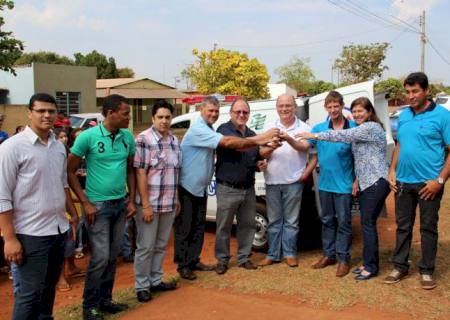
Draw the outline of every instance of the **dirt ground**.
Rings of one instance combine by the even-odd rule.
[[[253,282],[249,285],[244,282],[242,277],[264,277],[273,283],[277,281],[277,270],[287,270],[285,265],[280,264],[279,269],[261,269],[253,271],[231,269],[225,276],[219,276],[214,273],[202,273],[196,282],[179,281],[177,291],[160,294],[147,304],[136,304],[134,309],[122,314],[118,318],[128,320],[139,319],[241,319],[248,318],[269,319],[285,319],[291,317],[299,319],[420,319],[424,318],[443,319],[450,319],[450,301],[447,289],[449,284],[438,283],[443,291],[426,292],[417,287],[417,277],[410,280],[411,293],[405,289],[404,293],[417,294],[423,303],[431,303],[436,298],[436,303],[442,304],[441,311],[433,316],[421,316],[421,305],[406,305],[403,309],[388,308],[389,302],[383,303],[375,302],[372,306],[358,300],[357,292],[353,292],[357,297],[351,296],[352,301],[337,308],[333,301],[317,300],[313,292],[308,292],[308,281],[303,281],[305,294],[296,295],[296,291],[285,291],[270,285],[261,291]],[[60,312],[68,306],[81,304],[84,278],[76,278],[71,280],[73,288],[70,292],[57,292],[55,311],[59,319],[76,319]],[[394,245],[395,229],[393,203],[391,196],[388,201],[388,218],[379,219],[380,246],[382,250],[392,250]],[[123,262],[119,259],[114,292],[128,291],[128,299],[132,298],[133,276],[133,264]],[[13,303],[13,296],[11,290],[11,281],[3,273],[0,277],[0,300],[2,304],[0,311],[0,319],[10,319]],[[320,256],[320,250],[309,253],[300,253],[300,267],[287,271],[287,277],[303,274],[314,276],[309,266]],[[201,260],[206,263],[214,263],[214,227],[210,226],[205,235],[205,242]],[[342,286],[334,275],[335,269],[327,268],[325,275],[320,276],[317,281],[324,281],[320,285],[326,292],[328,284],[331,290],[335,290],[335,286]],[[177,273],[173,262],[173,239],[171,239],[164,264],[166,277],[176,277]],[[360,261],[361,251],[361,243],[359,217],[354,218],[354,255]],[[383,290],[391,290],[381,283],[382,277],[391,270],[387,262],[382,266],[381,277],[370,280]],[[447,183],[447,190],[441,214],[447,216],[450,211],[450,194]],[[264,258],[264,253],[254,253],[252,259],[258,261]],[[86,268],[87,257],[76,261],[80,267]],[[448,247],[438,252],[438,260],[449,251]],[[234,237],[232,243],[233,255],[237,251]],[[416,230],[414,240],[416,246],[419,242]],[[236,289],[241,285],[248,285],[244,290]],[[351,284],[350,274],[344,282]],[[442,233],[448,233],[448,229],[440,229]],[[370,294],[371,286],[368,290],[361,294]],[[411,308],[418,311],[411,314]],[[398,293],[402,294],[400,285]],[[446,222],[445,227],[450,226]]]

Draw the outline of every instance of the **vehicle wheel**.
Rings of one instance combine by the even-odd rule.
[[[255,235],[252,246],[253,250],[258,251],[263,251],[267,250],[268,246],[268,222],[266,210],[266,206],[261,203],[256,203],[256,214],[255,218],[256,226],[256,230]]]

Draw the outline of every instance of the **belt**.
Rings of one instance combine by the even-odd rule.
[[[217,183],[221,184],[228,187],[236,189],[240,189],[242,190],[251,188],[252,186],[245,185],[243,184],[235,183],[231,183],[219,180],[217,180]]]

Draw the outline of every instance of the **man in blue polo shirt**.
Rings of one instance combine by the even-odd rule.
[[[96,320],[103,319],[103,312],[114,314],[127,309],[128,305],[112,302],[112,296],[116,267],[116,261],[123,235],[126,217],[133,217],[136,210],[134,201],[128,199],[135,199],[135,175],[133,165],[135,150],[135,144],[133,136],[127,129],[130,118],[130,107],[125,98],[119,95],[112,95],[105,98],[102,112],[105,117],[105,121],[97,126],[82,132],[77,138],[71,150],[68,162],[69,184],[78,197],[84,208],[89,238],[92,249],[89,265],[87,270],[83,300],[83,320]],[[83,191],[76,174],[83,156],[85,157],[87,169],[86,186],[86,195]],[[127,198],[127,184],[129,197]]]
[[[181,205],[181,211],[174,221],[175,247],[174,261],[178,266],[177,270],[182,278],[190,280],[196,279],[195,271],[212,271],[215,267],[206,265],[200,262],[200,256],[203,244],[206,215],[206,189],[210,183],[214,169],[214,159],[215,149],[219,146],[224,148],[241,149],[250,148],[272,142],[278,142],[279,129],[272,129],[262,134],[251,137],[244,138],[232,136],[225,136],[214,131],[212,125],[218,120],[220,103],[214,96],[207,96],[202,104],[199,118],[194,122],[185,135],[181,144],[182,154],[182,166],[180,178],[179,198]]]
[[[353,157],[350,143],[310,140],[309,143],[317,148],[320,171],[318,184],[321,208],[323,257],[311,267],[315,269],[320,269],[335,264],[338,260],[337,277],[342,277],[348,274],[351,255],[352,233],[351,215],[352,195],[352,186],[354,182]],[[346,119],[343,114],[344,103],[342,95],[336,91],[330,91],[325,100],[325,109],[328,113],[329,119],[314,126],[311,132],[316,133],[331,130],[336,130],[352,128],[356,125],[353,121]]]
[[[410,103],[410,107],[401,112],[398,121],[398,142],[395,148],[389,174],[389,181],[391,188],[395,193],[396,221],[397,226],[396,235],[396,245],[393,255],[394,270],[386,277],[384,282],[388,284],[397,283],[408,275],[409,264],[408,262],[417,205],[419,205],[420,213],[420,227],[422,256],[418,265],[421,276],[421,285],[423,289],[432,289],[436,287],[436,282],[432,275],[434,271],[438,237],[438,213],[444,185],[450,174],[450,156],[445,161],[445,153],[450,147],[450,111],[428,99],[430,91],[427,77],[424,73],[418,72],[409,75],[403,83]]]

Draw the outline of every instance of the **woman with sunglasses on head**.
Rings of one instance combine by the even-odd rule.
[[[379,269],[379,256],[377,226],[377,219],[383,207],[386,198],[390,192],[389,185],[387,181],[388,171],[388,164],[386,160],[386,146],[387,148],[386,136],[383,125],[377,116],[374,108],[370,100],[365,97],[360,97],[353,101],[351,105],[352,115],[358,127],[342,130],[331,130],[315,134],[309,133],[303,133],[296,135],[297,138],[332,141],[337,142],[347,142],[352,143],[352,150],[354,158],[355,171],[359,186],[360,192],[360,211],[361,223],[363,234],[363,266],[357,268],[352,271],[356,274],[355,280],[367,280],[378,275]]]

